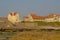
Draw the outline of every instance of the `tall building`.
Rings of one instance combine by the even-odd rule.
[[[16,23],[21,22],[20,19],[20,17],[18,13],[16,12],[11,12],[10,14],[9,12],[8,19],[11,23]]]

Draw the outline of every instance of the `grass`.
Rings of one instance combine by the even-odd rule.
[[[11,38],[8,39],[11,40],[60,40],[60,30],[43,30],[39,29],[36,29],[32,30],[26,31],[28,30],[20,32],[0,32],[0,37],[6,37],[10,36]]]
[[[25,31],[21,32],[9,39],[12,40],[60,40],[60,31],[49,31],[51,32],[45,31],[30,31],[26,32],[28,31]]]
[[[47,22],[39,21],[35,21],[38,25],[39,26],[60,26],[60,22]]]
[[[16,35],[16,32],[0,32],[0,37],[6,37],[11,36],[9,37]]]
[[[0,40],[7,40],[13,36],[17,34],[17,32],[0,32]]]

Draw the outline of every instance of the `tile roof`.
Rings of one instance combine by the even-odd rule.
[[[51,14],[47,16],[39,16],[35,14],[30,14],[31,17],[35,20],[43,20],[47,18],[49,18],[60,17],[60,15],[55,14]],[[25,18],[29,18],[27,15]]]
[[[23,17],[26,18],[30,18],[27,16]]]
[[[42,20],[46,18],[42,16],[38,16],[35,14],[29,14],[31,15],[33,19]]]
[[[45,17],[47,18],[51,18],[59,16],[56,14],[51,14],[47,16]]]

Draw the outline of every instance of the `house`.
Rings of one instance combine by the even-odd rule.
[[[8,19],[11,23],[13,23],[21,22],[20,19],[19,14],[16,12],[11,12],[10,14],[9,12]]]
[[[59,21],[59,15],[55,14],[51,14],[47,16],[46,15],[45,21],[48,22],[54,22]]]
[[[51,14],[47,16],[39,16],[35,14],[29,14],[29,15],[24,17],[24,21],[39,21],[50,22],[54,22],[59,21],[60,23],[60,15],[55,14]]]
[[[45,17],[36,15],[37,14],[29,14],[29,15],[24,17],[24,21],[44,21]]]

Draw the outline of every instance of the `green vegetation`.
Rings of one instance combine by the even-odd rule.
[[[7,38],[5,37],[9,37],[9,40],[60,40],[60,30],[55,30],[51,29],[47,30],[49,29],[45,30],[47,29],[24,29],[23,31],[17,32],[0,32],[0,37],[2,38],[3,37]]]
[[[20,21],[23,23],[32,23],[32,21]]]
[[[45,26],[46,24],[46,22],[40,21],[34,21],[40,26]]]
[[[17,32],[0,32],[0,37],[9,37],[13,36],[17,34]]]
[[[32,21],[34,22],[26,21],[22,21],[22,23],[37,23],[39,27],[40,26],[60,26],[60,22],[56,21],[58,22],[50,22],[38,21]]]
[[[47,22],[39,21],[35,21],[38,25],[39,26],[60,26],[60,22]]]

